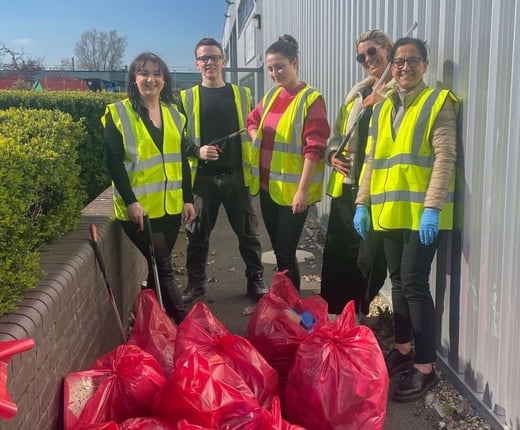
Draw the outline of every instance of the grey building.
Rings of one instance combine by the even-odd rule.
[[[441,245],[432,269],[431,283],[437,310],[438,359],[461,385],[506,429],[520,429],[520,369],[518,365],[520,314],[520,221],[520,121],[520,38],[514,36],[520,31],[519,1],[514,0],[307,0],[237,0],[228,3],[222,41],[228,60],[228,79],[252,87],[257,101],[272,84],[263,69],[264,50],[284,32],[293,35],[300,44],[300,78],[322,91],[327,104],[329,119],[332,123],[348,89],[364,75],[355,60],[354,42],[360,32],[379,27],[396,39],[404,35],[413,22],[419,23],[414,36],[428,41],[430,49],[429,69],[425,79],[430,86],[451,88],[461,101],[460,121],[459,194],[458,229]],[[330,201],[326,197],[317,207],[318,214],[325,225]]]

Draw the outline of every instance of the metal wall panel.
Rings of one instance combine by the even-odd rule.
[[[284,33],[292,34],[300,43],[300,78],[322,91],[326,102],[331,125],[346,93],[353,84],[363,77],[363,71],[355,61],[354,42],[360,32],[373,28],[382,28],[395,39],[402,36],[415,20],[420,24],[413,36],[428,40],[430,59],[429,69],[425,78],[429,86],[451,88],[461,101],[460,118],[460,152],[458,169],[460,189],[460,228],[442,243],[432,269],[432,291],[436,301],[438,348],[441,358],[506,428],[520,429],[520,369],[518,365],[520,314],[520,286],[520,178],[520,99],[520,19],[516,0],[256,0],[255,13],[262,14],[262,27],[256,37],[261,61],[268,46]],[[318,214],[325,225],[330,202],[326,197],[317,207]],[[264,86],[266,90],[272,86],[268,75],[264,74]]]

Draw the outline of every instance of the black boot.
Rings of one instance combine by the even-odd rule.
[[[256,301],[260,299],[264,295],[268,293],[268,290],[265,285],[263,279],[263,273],[256,273],[248,276],[247,283],[247,296]]]
[[[169,317],[173,318],[177,325],[183,321],[186,315],[186,312],[181,292],[175,282],[174,272],[172,258],[169,256],[156,259],[159,278],[161,285],[161,295],[165,309],[165,310]]]

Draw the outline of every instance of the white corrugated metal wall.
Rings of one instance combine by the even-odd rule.
[[[519,350],[520,304],[520,191],[520,175],[517,168],[520,163],[520,38],[515,37],[520,29],[520,19],[517,0],[256,0],[255,13],[261,13],[262,28],[257,34],[256,46],[260,54],[283,33],[293,34],[300,44],[300,77],[319,89],[325,97],[331,124],[348,89],[364,75],[355,60],[354,42],[360,32],[379,27],[396,39],[402,36],[415,20],[419,25],[413,36],[427,40],[430,47],[430,64],[426,79],[429,85],[451,88],[461,100],[460,125],[461,146],[459,171],[461,232],[456,232],[442,244],[432,271],[432,289],[436,300],[439,353],[466,386],[474,391],[476,398],[486,405],[507,428],[520,429],[520,367],[517,363]],[[318,212],[325,223],[330,202],[326,198],[318,207]],[[265,89],[272,87],[268,77],[264,74]]]

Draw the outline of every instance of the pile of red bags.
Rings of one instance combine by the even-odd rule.
[[[246,337],[230,334],[204,303],[196,303],[184,321],[177,328],[160,308],[152,290],[144,290],[139,294],[136,305],[136,321],[130,340],[97,360],[89,370],[69,374],[65,380],[64,429],[144,430],[235,429],[267,430],[382,429],[385,416],[388,379],[383,357],[372,332],[367,327],[356,327],[353,305],[347,306],[343,314],[333,323],[328,323],[326,302],[318,296],[302,298],[286,276],[279,272],[275,277],[269,293],[259,301],[248,325]]]

